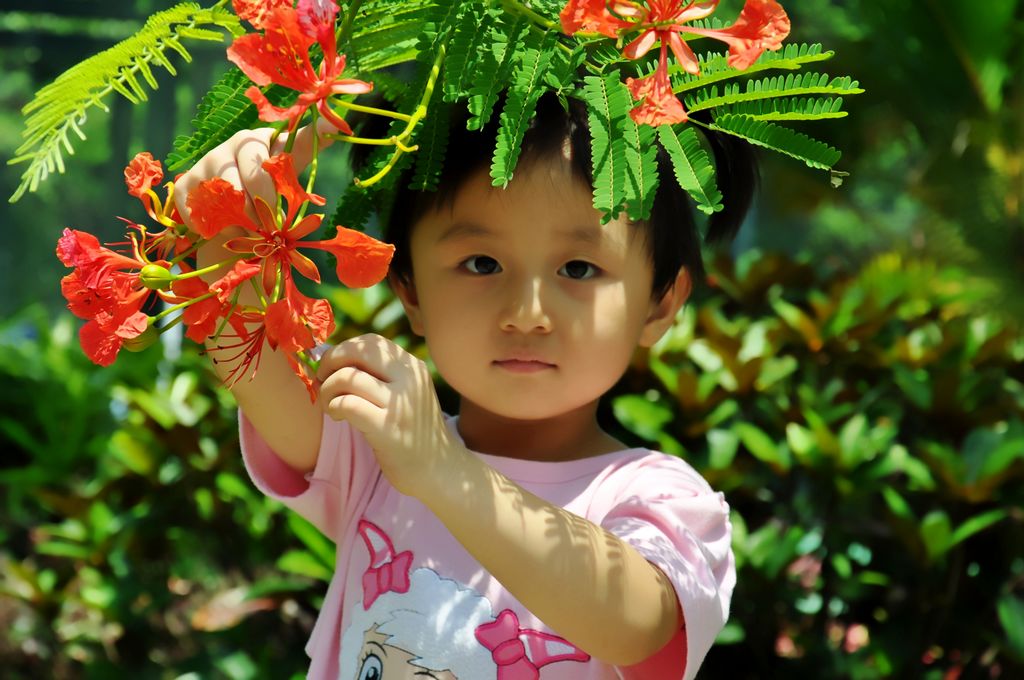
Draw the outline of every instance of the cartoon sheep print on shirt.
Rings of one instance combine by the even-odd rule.
[[[374,524],[361,519],[357,529],[370,554],[370,566],[362,577],[363,599],[348,615],[348,624],[342,637],[340,657],[340,679],[345,680],[424,680],[431,678],[438,680],[537,680],[542,677],[542,667],[555,662],[586,662],[591,657],[560,637],[538,631],[520,628],[516,614],[507,608],[494,617],[490,602],[475,592],[426,568],[411,569],[413,555],[408,550],[397,554],[390,538]]]

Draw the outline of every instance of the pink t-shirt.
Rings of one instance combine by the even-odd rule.
[[[546,627],[473,558],[424,504],[395,490],[381,472],[371,447],[356,429],[325,417],[321,446],[315,470],[303,476],[286,465],[264,442],[247,418],[240,416],[241,444],[246,467],[258,488],[307,518],[337,545],[335,571],[306,650],[310,657],[309,679],[378,680],[391,664],[412,664],[418,678],[444,680],[612,680],[673,680],[693,678],[728,615],[735,578],[728,505],[692,467],[678,458],[646,449],[630,449],[570,462],[536,462],[479,454],[480,458],[531,493],[601,526],[630,544],[672,580],[683,612],[684,626],[665,648],[640,665],[616,668],[590,657]],[[458,435],[456,417],[448,425]]]

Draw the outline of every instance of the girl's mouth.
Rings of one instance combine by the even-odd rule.
[[[533,373],[555,368],[555,365],[544,362],[533,360],[505,360],[492,362],[497,366],[511,372],[518,373]]]

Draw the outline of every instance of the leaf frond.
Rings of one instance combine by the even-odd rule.
[[[157,88],[151,66],[157,63],[173,75],[176,71],[165,53],[172,50],[187,60],[192,58],[180,40],[223,40],[223,33],[206,27],[219,27],[234,35],[243,31],[236,16],[221,6],[205,9],[189,1],[152,15],[136,34],[79,63],[39,90],[22,111],[27,117],[22,143],[9,164],[28,162],[20,184],[9,201],[15,202],[27,191],[34,191],[50,173],[64,171],[63,152],[74,153],[67,134],[72,131],[84,138],[80,128],[86,118],[88,109],[94,107],[109,110],[102,100],[114,91],[135,104],[148,98],[146,87]]]
[[[728,133],[745,139],[749,142],[793,157],[802,161],[810,167],[820,169],[831,169],[841,157],[840,151],[818,140],[765,120],[758,120],[746,115],[728,114],[714,115],[714,122],[708,125],[709,128]]]

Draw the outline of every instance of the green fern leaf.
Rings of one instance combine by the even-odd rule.
[[[712,163],[710,156],[701,144],[698,131],[692,126],[685,125],[674,128],[668,125],[663,125],[658,128],[659,141],[670,157],[676,178],[680,186],[689,193],[696,203],[698,209],[709,215],[723,209],[722,196],[718,188]]]
[[[627,199],[626,181],[627,173],[627,143],[623,130],[626,126],[622,118],[629,119],[628,113],[631,106],[630,96],[616,72],[612,71],[602,77],[590,76],[585,78],[583,91],[587,106],[591,140],[594,191],[593,196],[594,207],[603,214],[602,222],[617,218]],[[639,191],[634,187],[634,196]]]
[[[777,51],[763,53],[753,65],[741,71],[729,66],[727,53],[711,53],[699,55],[700,75],[695,76],[682,71],[676,64],[669,68],[674,90],[677,94],[694,90],[715,83],[748,77],[756,73],[772,70],[800,70],[806,65],[831,59],[835,53],[831,51],[823,52],[820,44],[789,44]],[[655,68],[651,64],[650,71]]]
[[[253,126],[258,121],[256,108],[244,94],[245,90],[253,84],[239,68],[231,68],[207,93],[200,102],[192,122],[194,133],[190,136],[180,136],[175,139],[174,147],[167,159],[169,171],[187,168],[209,151],[239,130]]]
[[[797,158],[812,168],[831,169],[841,157],[840,151],[824,143],[789,129],[764,120],[757,120],[746,115],[723,114],[714,116],[714,123],[709,124],[709,128],[735,135],[757,145]]]
[[[626,146],[627,179],[626,186],[627,216],[633,221],[649,219],[659,181],[657,166],[657,147],[655,143],[656,130],[648,125],[637,125],[627,114],[622,120],[623,127],[622,132]]]
[[[471,75],[489,32],[489,23],[485,20],[493,16],[487,10],[486,4],[481,0],[469,0],[461,3],[458,20],[449,44],[444,66],[443,88],[445,101],[452,102],[462,98],[469,87]]]
[[[521,151],[520,145],[537,103],[544,90],[542,85],[545,73],[550,65],[553,45],[557,35],[551,31],[541,34],[529,33],[520,48],[520,60],[514,76],[513,84],[500,117],[500,124],[490,172],[493,186],[506,186],[511,179]]]
[[[417,149],[414,174],[410,185],[412,189],[420,191],[436,191],[441,176],[449,135],[449,117],[452,104],[444,100],[443,93],[439,87],[434,93],[429,106],[430,114],[425,120],[416,138]]]
[[[731,104],[789,96],[822,95],[855,95],[863,92],[858,83],[847,77],[830,79],[827,74],[812,72],[792,74],[748,81],[743,91],[737,83],[725,84],[723,93],[719,94],[718,87],[713,85],[688,95],[685,99],[689,112],[709,109]]]
[[[507,83],[515,63],[517,46],[529,30],[529,21],[518,14],[510,18],[502,11],[489,22],[489,39],[490,47],[481,53],[473,83],[470,89],[467,105],[470,115],[466,129],[475,130],[483,128],[489,121],[500,92]]]
[[[222,33],[202,27],[219,27],[235,34],[242,32],[237,16],[220,6],[204,10],[195,3],[183,3],[151,16],[136,34],[78,64],[38,91],[35,98],[22,109],[27,118],[22,143],[8,164],[29,163],[18,188],[9,200],[15,202],[27,191],[34,191],[52,172],[64,172],[63,150],[73,155],[73,148],[68,138],[69,131],[84,139],[81,127],[91,107],[109,110],[102,100],[114,91],[134,103],[147,99],[146,89],[138,78],[139,73],[149,87],[157,87],[151,69],[152,64],[160,64],[173,75],[176,71],[164,52],[171,49],[190,62],[191,56],[178,39],[203,40],[223,40]]]
[[[843,99],[838,97],[829,98],[801,98],[761,100],[728,105],[721,108],[721,113],[729,113],[746,115],[758,120],[784,121],[797,120],[816,120],[842,118],[847,116],[847,112],[842,110]]]
[[[344,48],[348,53],[353,70],[359,74],[365,74],[411,60],[415,57],[418,42],[422,35],[423,25],[431,15],[432,4],[423,2],[407,2],[397,3],[391,2],[364,3],[353,24],[356,28],[350,42]]]

